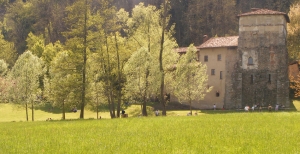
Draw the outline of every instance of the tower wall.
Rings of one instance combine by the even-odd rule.
[[[232,108],[235,107],[242,107],[246,105],[260,104],[265,106],[269,104],[273,105],[277,104],[284,104],[285,106],[289,106],[289,90],[288,67],[288,54],[286,44],[286,20],[283,15],[252,15],[248,16],[241,16],[239,22],[238,58],[237,64],[237,68],[232,77],[233,87],[236,95],[231,98],[232,102],[228,105]]]

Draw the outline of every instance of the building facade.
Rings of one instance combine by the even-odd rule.
[[[198,47],[198,57],[200,62],[207,65],[207,73],[209,77],[208,82],[208,86],[213,86],[213,90],[202,100],[197,102],[193,102],[193,106],[202,109],[207,109],[212,108],[213,104],[216,104],[218,108],[225,108],[230,109],[237,108],[241,108],[246,105],[258,104],[263,106],[279,104],[284,105],[287,107],[290,105],[289,96],[288,60],[287,44],[286,40],[287,36],[287,23],[290,21],[286,13],[264,9],[253,9],[250,12],[238,15],[239,19],[239,36],[221,37],[210,38]],[[172,100],[176,101],[176,97]]]

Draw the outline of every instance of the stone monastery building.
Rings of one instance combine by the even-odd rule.
[[[204,100],[199,101],[195,101],[191,104],[196,108],[205,109],[211,109],[215,103],[218,109],[223,107],[227,109],[240,108],[246,105],[252,106],[254,104],[258,104],[266,106],[270,103],[273,107],[276,104],[284,105],[289,108],[289,85],[288,70],[287,33],[287,23],[289,23],[289,16],[285,13],[271,10],[254,8],[251,12],[238,15],[239,21],[239,36],[221,37],[215,37],[209,39],[199,46],[197,46],[198,52],[197,54],[199,62],[207,65],[208,82],[208,86],[213,86],[212,91],[205,96]],[[178,48],[176,51],[182,54],[186,52],[187,48]],[[171,97],[171,101],[177,101],[175,97]]]

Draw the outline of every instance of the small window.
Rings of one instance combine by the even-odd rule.
[[[219,97],[220,95],[219,91],[216,92],[216,97]]]
[[[223,73],[224,72],[220,71],[220,79],[223,79]]]
[[[206,54],[204,57],[204,61],[207,62],[208,60],[208,56]]]
[[[269,74],[268,79],[268,83],[272,84],[271,83],[271,74]]]
[[[253,59],[254,58],[250,57],[248,59],[248,65],[253,65],[254,63],[253,64]]]
[[[219,54],[217,58],[218,58],[218,61],[221,61],[221,54]]]
[[[250,80],[250,84],[253,84],[254,79],[253,75],[251,75]]]
[[[215,75],[215,69],[211,69],[211,75]]]

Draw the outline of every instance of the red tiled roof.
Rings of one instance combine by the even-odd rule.
[[[238,45],[238,40],[239,36],[231,36],[227,37],[215,37],[211,38],[196,48],[208,48],[225,47],[237,47]]]
[[[186,53],[188,49],[188,47],[178,47],[180,48],[175,48],[175,51],[179,53]],[[197,48],[197,50],[198,50],[198,49]]]
[[[188,47],[179,47],[181,48],[176,48],[175,51],[179,53],[185,53],[187,51]]]
[[[253,8],[251,12],[243,13],[244,14],[239,14],[238,17],[244,16],[257,15],[284,15],[285,19],[286,17],[286,22],[288,22],[289,24],[290,20],[287,14],[283,12],[276,11],[265,9]]]

